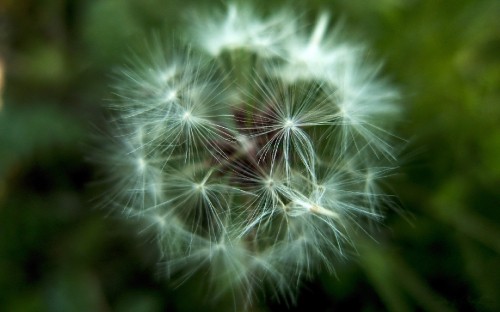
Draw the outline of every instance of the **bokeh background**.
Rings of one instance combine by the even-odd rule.
[[[93,138],[106,130],[106,101],[112,97],[109,86],[113,69],[120,65],[136,44],[158,31],[170,36],[182,31],[183,11],[197,6],[196,1],[136,0],[1,0],[0,5],[0,311],[223,311],[231,309],[230,300],[221,299],[216,305],[204,304],[203,273],[181,286],[171,284],[161,276],[155,242],[139,234],[138,228],[98,207],[96,200],[105,190],[94,184],[99,168],[89,158],[99,146]],[[323,1],[313,0],[307,2],[255,1],[260,11],[269,12],[284,5],[294,6],[313,22],[318,10],[330,10],[334,19],[342,18],[347,33],[369,45],[373,58],[385,60],[383,74],[402,90],[404,113],[397,134],[409,140],[401,154],[401,168],[388,181],[389,191],[398,196],[400,209],[388,211],[386,221],[371,233],[372,238],[359,239],[357,255],[337,265],[336,275],[322,273],[302,285],[295,306],[271,297],[262,298],[253,308],[258,311],[500,311],[500,1],[496,0],[350,0]],[[223,7],[223,1],[203,2],[206,8],[213,6]]]

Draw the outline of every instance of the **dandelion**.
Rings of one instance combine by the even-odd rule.
[[[292,300],[302,278],[309,277],[322,268],[334,271],[336,261],[346,257],[355,244],[350,236],[352,232],[364,228],[367,221],[382,219],[382,206],[391,204],[380,183],[394,168],[396,136],[391,133],[388,124],[397,112],[397,91],[378,77],[378,67],[367,64],[361,46],[342,41],[339,30],[329,28],[329,14],[323,13],[311,28],[285,10],[264,18],[257,16],[250,5],[228,4],[226,12],[198,18],[192,27],[188,43],[196,48],[175,52],[156,41],[148,50],[149,57],[144,60],[137,56],[119,72],[115,90],[117,101],[111,106],[116,112],[116,146],[109,149],[110,177],[113,189],[107,201],[128,217],[143,221],[142,231],[154,232],[163,255],[162,263],[169,276],[178,276],[182,282],[200,270],[208,270],[210,288],[217,294],[232,292],[237,310],[248,308],[261,289],[269,289]]]

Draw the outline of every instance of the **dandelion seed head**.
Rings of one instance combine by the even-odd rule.
[[[117,113],[115,144],[106,151],[112,188],[107,201],[129,219],[138,219],[144,224],[142,232],[154,232],[163,257],[165,270],[169,276],[178,275],[184,280],[201,270],[208,270],[208,285],[218,294],[228,291],[247,309],[264,282],[278,295],[293,297],[303,276],[310,276],[322,268],[334,271],[336,258],[344,258],[353,246],[352,232],[365,231],[366,222],[382,219],[382,206],[392,206],[391,198],[384,193],[383,180],[395,167],[395,142],[390,123],[398,113],[398,92],[390,84],[379,77],[380,67],[371,65],[365,59],[364,46],[344,40],[338,25],[330,24],[330,14],[322,13],[311,27],[287,9],[266,16],[257,14],[249,4],[229,3],[224,11],[214,11],[209,15],[198,14],[193,19],[189,43],[197,48],[179,51],[167,50],[158,38],[147,50],[150,59],[133,58],[132,64],[119,71],[122,77],[115,87],[117,101],[110,106]]]

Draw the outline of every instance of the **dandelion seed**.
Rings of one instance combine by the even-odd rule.
[[[329,14],[323,12],[320,16],[310,35],[303,31],[294,36],[289,36],[283,44],[284,48],[282,55],[283,60],[282,65],[277,66],[273,64],[269,65],[270,71],[287,83],[293,83],[299,81],[308,81],[312,80],[327,81],[330,79],[329,75],[336,72],[341,65],[347,60],[351,58],[356,57],[359,52],[360,48],[340,40],[337,32],[328,33]]]
[[[218,12],[210,16],[204,16],[196,13],[192,19],[196,22],[192,28],[192,35],[197,39],[195,42],[211,55],[217,57],[224,51],[244,50],[257,53],[262,56],[269,57],[278,54],[279,45],[284,39],[295,32],[295,26],[289,15],[283,14],[277,14],[267,19],[264,19],[256,15],[250,5],[244,5],[231,3],[227,5],[227,9],[225,14]]]

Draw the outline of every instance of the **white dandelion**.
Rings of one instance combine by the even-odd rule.
[[[246,310],[263,288],[292,300],[301,280],[324,268],[334,272],[338,259],[345,259],[356,246],[352,232],[367,232],[366,223],[383,219],[382,207],[394,205],[381,184],[395,167],[397,137],[392,133],[391,123],[398,112],[398,92],[379,76],[379,67],[367,63],[362,46],[344,40],[337,26],[329,26],[329,13],[322,13],[311,29],[288,9],[263,17],[257,15],[249,4],[229,3],[225,13],[217,12],[212,15],[197,15],[191,28],[189,44],[200,49],[173,51],[157,41],[149,47],[145,60],[138,55],[119,73],[120,78],[115,86],[116,100],[110,107],[115,110],[116,144],[107,150],[112,191],[106,200],[122,214],[140,221],[142,233],[153,233],[160,247],[167,276],[184,280],[199,272],[207,271],[208,286],[216,295],[231,292],[235,301],[235,310]]]

